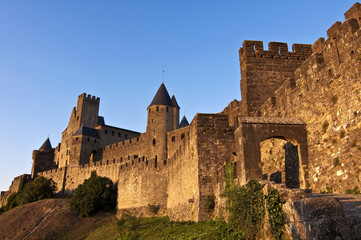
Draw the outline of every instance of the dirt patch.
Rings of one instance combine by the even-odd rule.
[[[0,240],[7,240],[14,239],[19,240],[24,239],[29,240],[34,239],[84,239],[89,232],[104,224],[116,221],[114,213],[99,213],[91,217],[85,218],[80,218],[71,211],[68,199],[47,199],[18,207],[0,215]]]

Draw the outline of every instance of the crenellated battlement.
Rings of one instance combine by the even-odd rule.
[[[97,103],[101,102],[100,101],[100,98],[95,96],[90,95],[90,94],[83,93],[77,98],[82,99],[86,101]]]
[[[311,45],[307,44],[293,44],[292,46],[293,52],[289,52],[287,43],[277,42],[269,42],[268,46],[269,50],[264,50],[263,43],[262,41],[255,41],[245,40],[243,43],[243,47],[239,49],[240,53],[240,57],[268,58],[279,59],[303,60],[312,54],[312,50]]]

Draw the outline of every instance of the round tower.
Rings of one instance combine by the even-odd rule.
[[[178,124],[176,117],[175,111],[179,111],[179,107],[173,107],[172,101],[166,88],[163,82],[159,88],[156,94],[151,103],[147,109],[148,113],[147,124],[147,132],[149,144],[149,159],[157,159],[158,165],[166,159],[167,153],[167,132],[174,130]],[[178,119],[179,122],[179,116]]]

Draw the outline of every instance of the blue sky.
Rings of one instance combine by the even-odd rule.
[[[143,132],[146,126],[146,109],[161,83],[162,70],[165,70],[165,84],[170,94],[174,93],[181,108],[181,115],[185,114],[190,122],[197,112],[214,113],[221,111],[233,99],[241,99],[239,80],[240,76],[238,51],[244,40],[263,40],[266,49],[269,41],[288,42],[290,50],[292,43],[313,43],[320,37],[326,37],[326,31],[336,21],[344,21],[343,15],[355,2],[346,0],[294,1],[188,0],[177,1],[173,0],[155,1],[147,0],[118,1],[106,0],[49,1],[36,0],[30,1],[0,0],[0,95],[1,99],[0,178],[0,190],[7,190],[14,177],[31,171],[32,149],[38,149],[49,135],[53,146],[60,142],[61,132],[66,128],[72,108],[76,103],[78,95],[84,92],[101,97],[100,114],[105,117],[106,124]]]

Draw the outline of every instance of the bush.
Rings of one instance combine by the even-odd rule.
[[[109,178],[105,177],[99,177],[93,170],[89,179],[84,180],[83,184],[79,185],[71,199],[70,204],[73,211],[80,216],[85,217],[90,215],[102,209],[105,210],[109,210],[115,207],[116,199],[116,190],[112,182]]]
[[[286,224],[285,218],[283,214],[283,209],[282,204],[280,200],[279,192],[276,190],[272,190],[266,197],[266,199],[269,217],[269,223],[271,228],[271,232],[274,237],[274,239],[278,240],[282,239],[283,234],[284,236],[285,226],[285,222]]]
[[[348,189],[344,192],[347,194],[353,194],[358,195],[356,194],[361,194],[360,190],[359,189],[357,185],[356,187],[355,187],[352,189]]]
[[[239,186],[235,183],[234,178],[234,173],[233,162],[225,165],[225,184],[226,190],[224,195],[227,197],[227,208],[229,212],[229,222],[231,229],[233,229],[234,233],[247,239],[254,239],[258,237],[260,232],[264,217],[265,213],[264,202],[264,196],[262,192],[263,186],[255,180],[250,180],[247,184],[243,186]]]
[[[33,202],[40,200],[54,197],[54,193],[57,189],[55,184],[52,179],[48,179],[42,176],[37,176],[33,181],[29,182],[22,181],[19,187],[19,191],[10,195],[7,201],[7,205],[5,206],[5,210],[9,210],[17,206]]]

